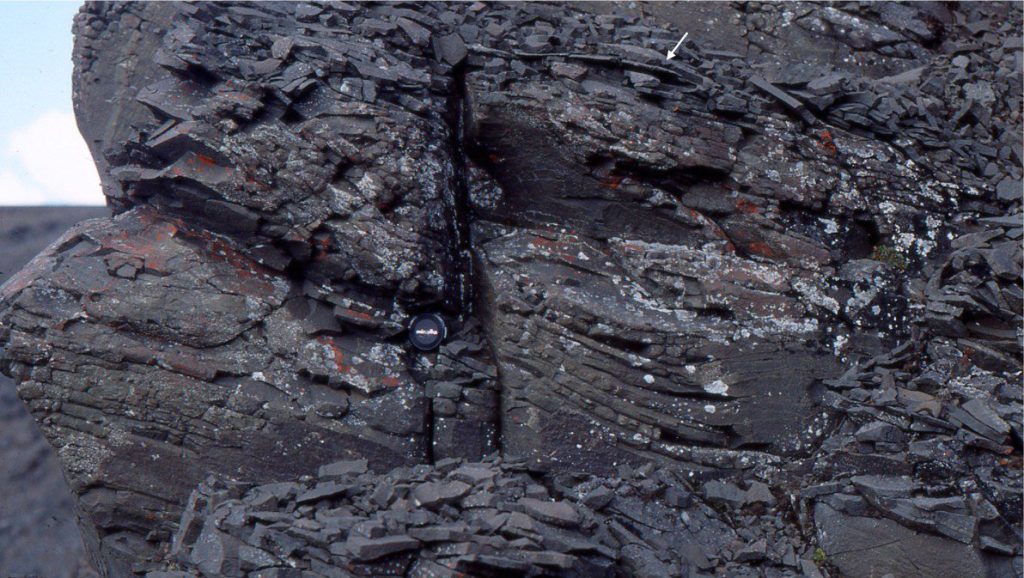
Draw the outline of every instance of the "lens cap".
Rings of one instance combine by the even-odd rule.
[[[447,336],[447,328],[441,316],[435,313],[426,313],[413,318],[409,325],[409,339],[413,346],[422,351],[431,351],[439,347],[440,345]]]

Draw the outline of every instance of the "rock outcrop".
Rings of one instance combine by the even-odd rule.
[[[596,575],[927,576],[940,566],[964,576],[1021,576],[1021,10],[1017,4],[717,5],[616,7],[616,5],[476,4],[87,4],[76,20],[76,108],[116,217],[75,227],[0,290],[0,332],[8,373],[59,455],[77,501],[88,548],[105,576]],[[441,312],[451,325],[450,337],[436,353],[409,346],[403,328],[420,312]],[[692,35],[669,61],[683,22]],[[484,478],[455,475],[468,467]]]
[[[38,576],[49,578],[93,578],[82,544],[74,513],[74,503],[53,450],[47,443],[33,419],[15,393],[14,385],[7,377],[0,375],[0,488],[4,488],[0,495],[0,576],[7,578],[27,578]],[[3,249],[0,253],[0,285],[77,221],[110,215],[105,207],[0,207],[0,239]]]

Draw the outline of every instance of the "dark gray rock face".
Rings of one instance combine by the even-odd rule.
[[[76,106],[116,218],[78,226],[0,290],[0,329],[8,373],[59,454],[82,513],[88,548],[106,576],[598,575],[929,575],[929,551],[957,552],[963,576],[1021,575],[1021,15],[1019,5],[703,5],[622,12],[608,6],[525,4],[103,4],[87,5],[76,21]],[[404,328],[413,314],[443,312],[452,328],[441,350],[423,354],[406,343]],[[722,39],[685,43],[670,61],[679,22],[722,22]],[[896,561],[867,565],[856,553],[875,547]],[[480,459],[497,452],[517,473]],[[866,528],[874,523],[891,540],[878,543]],[[340,517],[338,532],[324,530],[323,516]]]
[[[60,320],[61,329],[49,337],[12,330],[5,352],[13,358],[47,355],[48,363],[19,376],[19,396],[27,402],[56,446],[81,511],[103,530],[95,538],[107,552],[104,564],[125,573],[147,541],[131,542],[132,529],[169,532],[177,520],[179,506],[206,472],[223,471],[242,478],[267,481],[308,473],[310,466],[341,458],[366,458],[376,469],[427,460],[426,411],[420,389],[405,372],[400,348],[348,335],[318,335],[306,297],[289,295],[290,285],[236,250],[229,241],[154,217],[151,209],[138,209],[106,221],[90,221],[71,230],[22,273],[36,269],[47,281],[19,289],[19,277],[4,287],[18,292],[23,312]],[[314,376],[344,375],[351,392],[314,381]]]
[[[53,450],[46,442],[33,419],[16,395],[13,382],[0,375],[0,488],[4,488],[0,495],[0,576],[16,578],[20,577],[43,576],[55,578],[91,576],[75,518],[74,503]],[[81,220],[110,215],[106,208],[99,207],[0,207],[0,237],[3,249],[0,253],[0,283],[8,279],[69,227]]]
[[[14,578],[40,576],[65,577],[92,577],[75,517],[74,502],[65,482],[57,459],[33,420],[15,394],[13,383],[5,379],[0,382],[0,485],[4,489],[0,501],[0,575]]]

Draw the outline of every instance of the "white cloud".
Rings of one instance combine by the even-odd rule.
[[[4,169],[0,169],[0,205],[41,205],[46,203],[45,195],[38,189],[23,182],[19,175],[10,170]]]
[[[101,205],[105,202],[100,188],[98,175],[87,147],[78,130],[72,112],[48,111],[7,135],[4,154],[0,159],[0,205],[32,205],[55,204],[80,205]]]

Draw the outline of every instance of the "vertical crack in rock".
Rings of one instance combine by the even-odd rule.
[[[465,117],[467,113],[465,109],[465,64],[461,63],[452,70],[451,89],[445,116],[449,134],[451,173],[448,179],[449,183],[444,196],[448,226],[447,240],[448,244],[445,305],[446,312],[463,320],[473,315],[473,277],[469,227],[471,215],[468,204],[468,189],[466,171],[467,154],[465,146]]]
[[[434,354],[417,354],[430,368],[416,373],[430,402],[429,421],[430,458],[432,462],[455,459],[478,460],[497,451],[499,430],[498,381],[492,355],[476,314],[473,291],[474,277],[469,231],[471,215],[468,204],[465,139],[465,61],[458,61],[448,71],[445,80],[449,87],[442,116],[446,131],[445,184],[442,198],[445,223],[444,294],[442,308],[452,325],[450,339]],[[444,60],[443,46],[462,42],[457,35],[451,35],[442,43],[438,57]]]

